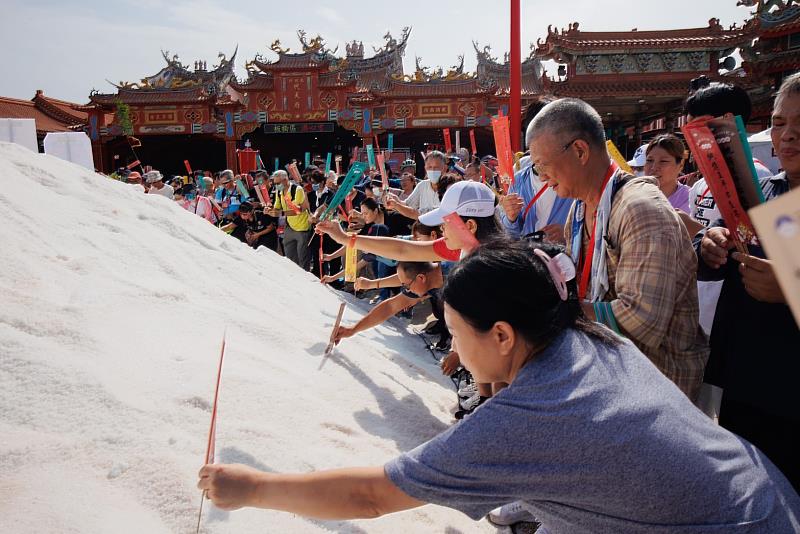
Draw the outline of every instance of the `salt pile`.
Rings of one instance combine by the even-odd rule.
[[[229,330],[217,429],[217,454],[220,461],[245,463],[268,471],[296,472],[356,465],[378,465],[449,427],[454,391],[419,341],[396,321],[345,341],[318,370],[341,297],[266,248],[254,251],[161,196],[150,196],[66,162],[0,142],[0,205],[4,217],[0,238],[0,532],[72,532],[159,533],[194,532],[200,495],[194,484],[205,450],[219,347],[225,326]],[[495,529],[446,508],[429,506],[371,521],[316,521],[278,512],[249,509],[228,513],[207,507],[200,532],[487,532]],[[367,310],[363,302],[350,302],[343,321],[349,325]]]

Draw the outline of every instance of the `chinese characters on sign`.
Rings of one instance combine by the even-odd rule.
[[[334,132],[334,124],[331,122],[318,122],[316,123],[267,123],[263,124],[263,130],[265,134],[291,134],[314,133],[325,133]]]

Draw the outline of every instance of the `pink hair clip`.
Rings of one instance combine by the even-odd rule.
[[[552,258],[544,251],[537,248],[533,252],[543,260],[549,271],[561,299],[566,302],[568,295],[566,282],[574,279],[576,275],[575,267],[571,259],[563,253],[558,254]]]

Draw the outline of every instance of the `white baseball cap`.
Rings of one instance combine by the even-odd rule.
[[[634,167],[644,167],[646,159],[646,150],[649,144],[643,144],[635,151],[633,159],[627,162],[629,166]]]
[[[447,188],[438,208],[419,216],[419,221],[428,226],[437,226],[443,224],[443,217],[456,212],[461,217],[487,217],[495,214],[495,195],[489,187],[481,183],[470,180],[465,180],[456,183]]]

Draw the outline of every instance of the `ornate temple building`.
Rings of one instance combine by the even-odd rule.
[[[300,48],[293,52],[276,40],[271,47],[275,60],[258,55],[245,63],[247,78],[238,80],[234,73],[236,52],[229,58],[222,54],[211,70],[203,60],[185,66],[178,57],[163,53],[166,64],[159,72],[136,83],[119,83],[114,94],[91,93],[90,104],[81,109],[89,114],[87,131],[92,141],[97,168],[108,171],[138,158],[167,172],[183,172],[185,158],[196,169],[237,168],[236,152],[246,145],[258,150],[267,168],[301,158],[306,150],[317,154],[332,150],[347,161],[355,148],[372,143],[386,149],[390,134],[394,148],[412,156],[431,145],[442,145],[442,128],[460,132],[461,146],[469,146],[468,131],[474,131],[480,155],[494,152],[490,119],[500,111],[508,113],[509,71],[507,54],[502,62],[492,55],[491,47],[472,43],[477,57],[476,72],[465,72],[463,56],[450,68],[428,68],[417,56],[413,74],[404,73],[403,56],[412,30],[405,27],[397,40],[387,31],[383,46],[365,54],[363,43],[356,41],[331,49],[319,35],[310,39],[303,30],[298,32]],[[800,66],[800,7],[792,0],[743,0],[743,4],[755,9],[746,24],[724,28],[713,18],[706,27],[665,31],[583,32],[577,22],[562,30],[549,29],[546,38],[531,46],[530,54],[522,63],[523,129],[541,97],[575,96],[590,102],[603,116],[609,135],[626,154],[656,132],[673,130],[685,120],[681,110],[691,80],[702,75],[743,85],[753,96],[756,108],[752,129],[764,127],[776,83]],[[547,77],[542,61],[558,62],[558,77]],[[135,136],[142,144],[134,154],[124,133]],[[734,51],[741,50],[743,65],[735,69]],[[121,124],[119,108],[124,108],[128,124]]]

